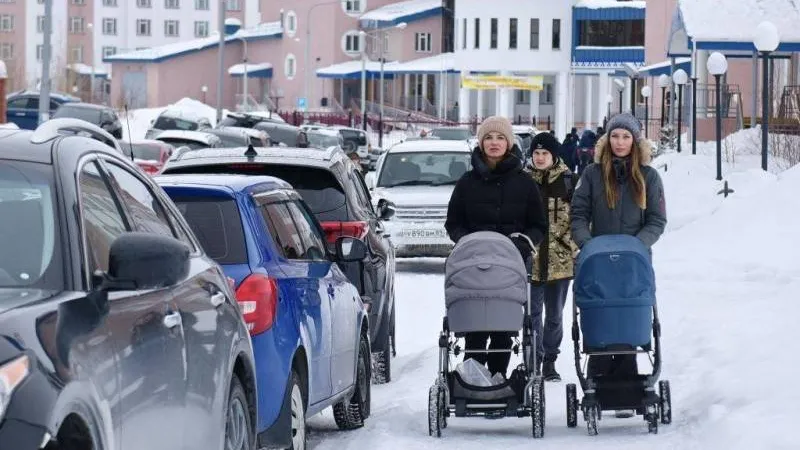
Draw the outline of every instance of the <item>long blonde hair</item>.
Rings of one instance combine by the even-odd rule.
[[[644,176],[641,169],[643,163],[642,150],[638,141],[634,140],[631,149],[631,160],[630,169],[627,174],[632,188],[634,199],[641,209],[646,209],[646,188]],[[602,171],[605,188],[606,199],[610,209],[614,209],[619,198],[619,191],[615,173],[613,167],[613,153],[611,147],[610,139],[605,139],[600,156],[600,164]]]

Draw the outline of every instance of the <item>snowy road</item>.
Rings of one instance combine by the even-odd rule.
[[[441,440],[427,435],[427,391],[436,374],[436,341],[443,313],[442,260],[410,260],[399,263],[397,282],[397,323],[398,355],[393,364],[393,383],[373,387],[372,414],[365,428],[351,432],[338,432],[329,411],[311,419],[310,447],[321,450],[451,448],[456,449],[605,448],[696,449],[800,449],[794,407],[800,403],[800,395],[794,385],[800,368],[794,348],[800,305],[800,264],[793,249],[800,249],[796,194],[800,189],[800,167],[777,176],[744,170],[730,177],[738,195],[723,201],[711,176],[711,164],[707,157],[684,155],[664,173],[668,207],[676,219],[654,249],[664,350],[663,378],[672,382],[674,424],[660,427],[659,435],[649,435],[642,417],[621,420],[607,415],[599,424],[599,436],[589,437],[581,418],[577,429],[566,428],[564,385],[575,380],[572,344],[567,330],[557,367],[565,381],[547,384],[547,426],[544,440],[532,440],[530,419],[451,418]],[[571,314],[565,314],[565,331],[571,324]]]

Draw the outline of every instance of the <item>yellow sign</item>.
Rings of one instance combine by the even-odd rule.
[[[493,75],[469,75],[461,77],[461,88],[480,90],[511,89],[539,91],[543,90],[543,76],[515,76]]]

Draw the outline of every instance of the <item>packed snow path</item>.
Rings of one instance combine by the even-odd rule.
[[[427,392],[436,375],[437,339],[443,313],[443,260],[428,259],[406,260],[397,264],[397,325],[398,355],[393,364],[393,382],[373,387],[372,415],[363,429],[339,433],[329,412],[310,419],[310,447],[321,450],[368,449],[481,449],[582,448],[779,449],[800,448],[796,427],[796,405],[800,404],[800,394],[794,384],[800,368],[794,346],[800,307],[800,230],[797,194],[800,190],[800,166],[776,176],[747,168],[758,166],[757,158],[738,157],[736,168],[726,166],[726,175],[736,192],[726,200],[716,194],[720,184],[713,180],[713,158],[674,154],[667,173],[661,172],[666,188],[670,226],[654,250],[661,321],[664,365],[661,379],[670,379],[672,391],[673,424],[660,426],[658,435],[649,435],[643,418],[617,419],[607,412],[598,424],[599,436],[589,437],[581,417],[577,429],[566,428],[565,384],[576,381],[569,328],[571,324],[571,298],[565,310],[565,337],[557,367],[564,381],[546,385],[547,413],[545,436],[541,441],[532,439],[530,418],[492,420],[451,417],[441,439],[427,436]]]

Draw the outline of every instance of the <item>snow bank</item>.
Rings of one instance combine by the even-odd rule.
[[[782,42],[800,42],[800,28],[796,26],[800,21],[800,3],[794,0],[679,0],[679,7],[688,35],[696,40],[703,41],[719,41],[752,42],[756,27],[761,21],[768,20],[774,23],[778,29]]]

